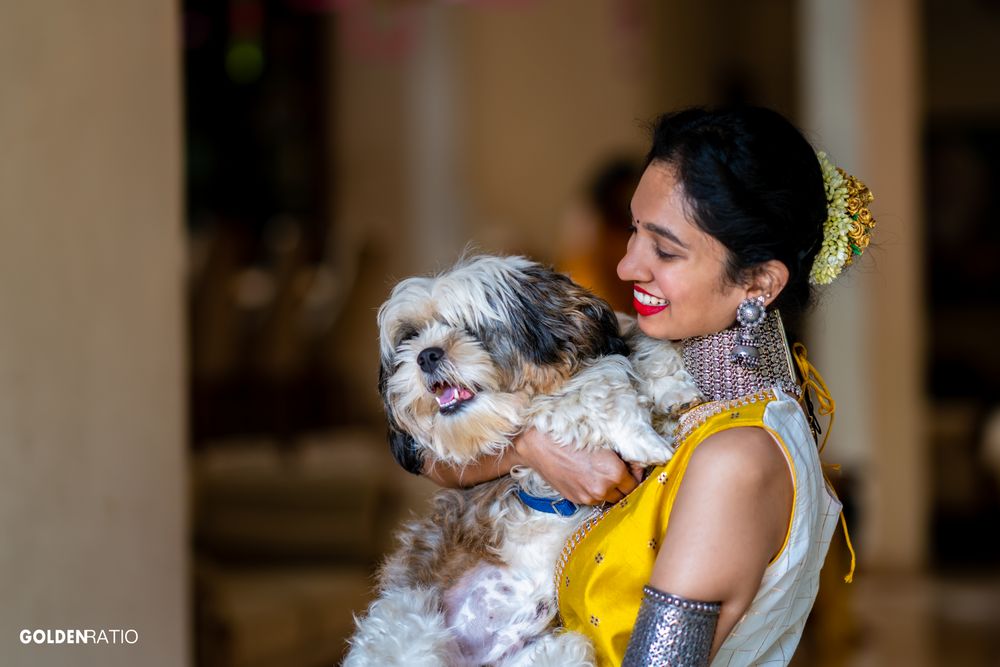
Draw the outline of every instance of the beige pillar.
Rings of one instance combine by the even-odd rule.
[[[116,0],[98,2],[6,2],[0,12],[0,276],[0,494],[0,664],[7,666],[177,666],[190,662],[182,332],[182,221],[178,11],[175,2]],[[18,639],[22,629],[135,630],[131,645],[25,645]]]
[[[879,249],[874,253],[871,298],[867,314],[874,340],[871,370],[874,407],[871,502],[874,511],[869,532],[881,536],[871,556],[871,564],[913,570],[926,564],[931,487],[926,422],[928,415],[925,381],[924,299],[922,257],[923,226],[920,206],[922,98],[919,90],[920,54],[917,41],[920,4],[914,0],[882,0],[872,4],[867,17],[870,33],[864,45],[867,56],[865,87],[861,102],[863,116],[869,119],[864,136],[865,165],[873,175],[872,185],[881,196]]]
[[[863,567],[914,571],[924,565],[927,556],[928,456],[924,424],[925,415],[921,255],[922,228],[919,209],[919,124],[920,116],[918,29],[920,6],[915,0],[802,0],[801,38],[804,127],[818,147],[826,149],[835,162],[862,178],[877,196],[873,208],[878,221],[873,246],[861,261],[825,292],[811,327],[816,363],[826,376],[839,404],[837,421],[826,459],[845,463],[863,479],[861,527],[857,541]]]

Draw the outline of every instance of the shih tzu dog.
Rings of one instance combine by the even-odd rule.
[[[417,474],[438,462],[461,465],[508,448],[516,434],[532,426],[551,435],[561,445],[578,449],[612,448],[626,461],[646,466],[661,463],[673,455],[669,439],[676,413],[699,397],[672,344],[643,336],[632,321],[619,322],[608,304],[561,274],[525,258],[480,256],[465,260],[437,277],[411,277],[398,284],[378,313],[381,363],[379,390],[386,406],[392,455],[408,470]],[[563,499],[533,470],[517,467],[511,475],[467,489],[440,491],[434,498],[432,515],[403,526],[398,537],[400,546],[379,571],[378,598],[359,622],[344,666],[425,665],[589,665],[593,660],[591,647],[583,635],[556,631],[555,565],[565,541],[590,513]]]

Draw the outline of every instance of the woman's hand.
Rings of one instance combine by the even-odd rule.
[[[515,463],[529,467],[537,472],[565,498],[577,504],[596,505],[605,502],[616,502],[635,489],[641,477],[641,471],[634,471],[615,453],[609,450],[589,451],[575,451],[570,448],[561,446],[549,436],[532,428],[525,431],[514,440]]]
[[[506,475],[514,465],[526,466],[535,470],[566,499],[579,504],[594,505],[606,502],[616,502],[632,491],[642,479],[642,468],[628,465],[611,450],[602,450],[589,452],[572,450],[561,446],[547,435],[532,428],[515,437],[514,446],[497,455],[487,456],[465,466],[437,463],[425,467],[423,474],[439,485],[452,488],[467,487]]]

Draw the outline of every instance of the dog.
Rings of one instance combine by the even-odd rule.
[[[511,446],[512,438],[530,426],[550,434],[560,445],[580,449],[612,448],[627,462],[648,466],[665,462],[673,453],[669,438],[678,412],[700,398],[673,344],[644,337],[630,318],[619,319],[606,303],[562,274],[525,258],[482,255],[465,259],[438,277],[411,277],[397,284],[379,311],[380,361],[379,391],[386,409],[391,453],[404,468],[416,474],[439,462],[461,466]],[[554,571],[565,542],[589,515],[563,499],[533,470],[517,467],[508,476],[467,489],[443,490],[435,495],[431,516],[405,524],[398,535],[399,547],[386,561],[378,574],[378,596],[358,623],[344,666],[592,665],[594,653],[586,637],[558,630]]]

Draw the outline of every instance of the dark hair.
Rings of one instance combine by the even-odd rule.
[[[726,279],[734,283],[744,280],[755,267],[771,259],[782,261],[790,271],[788,283],[773,303],[786,314],[796,317],[811,303],[810,269],[821,244],[827,207],[822,171],[812,146],[790,122],[775,111],[750,106],[715,110],[692,108],[664,115],[655,121],[651,148],[645,163],[662,162],[674,167],[694,221],[701,229],[721,242],[728,251]]]

